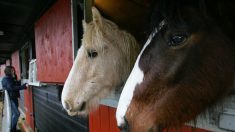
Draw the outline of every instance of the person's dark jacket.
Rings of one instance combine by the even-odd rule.
[[[26,88],[26,84],[21,85],[16,81],[15,80],[13,77],[9,76],[5,76],[2,80],[2,86],[4,90],[7,90],[9,95],[10,99],[17,99],[19,96],[19,90],[27,89]]]

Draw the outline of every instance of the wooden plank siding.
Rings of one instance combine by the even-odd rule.
[[[62,86],[56,85],[48,85],[44,87],[33,87],[34,108],[35,109],[34,114],[35,112],[35,125],[37,129],[38,132],[89,132],[88,123],[88,118],[81,116],[69,116],[66,111],[62,108],[62,105],[60,101],[60,93],[62,89]]]

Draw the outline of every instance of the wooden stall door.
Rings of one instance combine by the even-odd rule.
[[[120,132],[119,128],[117,127],[116,120],[115,116],[116,110],[115,108],[107,107],[109,106],[100,105],[100,107],[95,111],[91,113],[90,112],[89,119],[89,126],[90,132]],[[209,131],[198,128],[193,128],[190,126],[183,126],[182,128],[176,129],[172,129],[164,130],[164,132],[209,132]]]
[[[71,9],[70,0],[58,0],[53,6],[44,13],[40,19],[36,22],[35,27],[35,45],[36,49],[37,69],[37,80],[41,82],[52,83],[64,83],[70,70],[72,66],[73,61],[72,42],[72,32]]]
[[[119,130],[116,124],[115,114],[117,109],[109,107],[108,106],[100,105],[100,107],[95,111],[91,113],[90,112],[89,119],[89,126],[90,132],[119,132]]]
[[[32,87],[30,86],[25,90],[24,95],[25,103],[24,101],[25,105],[25,112],[26,118],[25,116],[26,120],[28,126],[29,124],[30,128],[32,128],[34,131],[34,121],[33,106],[33,100]]]

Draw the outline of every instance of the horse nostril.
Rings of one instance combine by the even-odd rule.
[[[79,103],[78,101],[78,103],[80,106],[79,111],[83,111],[84,110],[86,106],[86,102]]]
[[[122,125],[117,127],[119,128],[121,132],[129,132],[129,126],[128,122],[124,116],[124,120],[123,124],[120,124]]]
[[[67,110],[71,110],[72,108],[70,104],[68,103],[70,102],[64,101],[64,108]]]

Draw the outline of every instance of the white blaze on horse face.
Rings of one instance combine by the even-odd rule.
[[[157,28],[150,36],[142,49],[137,59],[130,75],[126,82],[120,97],[116,113],[117,125],[120,126],[124,125],[125,124],[125,120],[124,118],[127,110],[131,102],[133,95],[133,93],[137,84],[141,84],[144,78],[144,74],[142,70],[140,69],[139,64],[140,59],[143,52],[150,43],[152,39],[155,35],[157,32]]]
[[[141,83],[143,80],[144,75],[142,71],[141,70],[138,65],[139,63],[140,56],[139,56],[131,73],[125,85],[120,97],[118,105],[116,114],[117,124],[118,126],[122,126],[123,123],[125,123],[124,117],[128,107],[132,99],[134,90],[136,85]]]
[[[77,91],[78,83],[76,83],[76,78],[74,77],[78,77],[80,73],[78,71],[79,67],[78,69],[79,64],[78,66],[79,55],[76,56],[78,57],[76,57],[70,72],[69,73],[69,74],[65,82],[61,97],[61,99],[63,107],[67,110],[71,108],[68,108],[67,104],[65,104],[66,101],[70,101],[73,102],[74,99],[75,101]],[[81,50],[82,50],[82,48],[78,49]],[[79,51],[78,54],[80,53]],[[72,104],[73,106],[73,103],[71,103]]]

